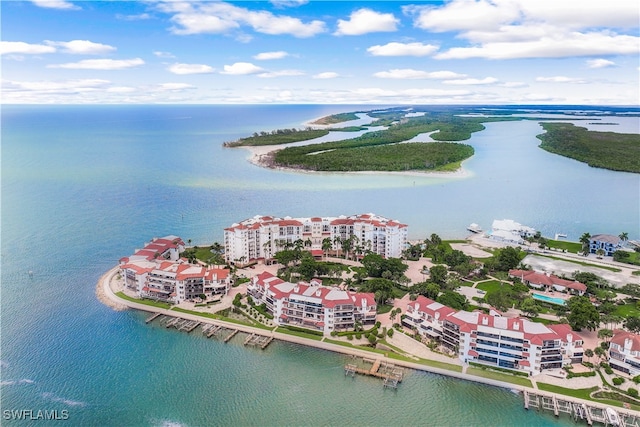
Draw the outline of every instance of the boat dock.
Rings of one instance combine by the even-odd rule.
[[[556,395],[544,392],[524,390],[524,409],[534,408],[538,410],[544,410],[553,411],[554,415],[558,416],[563,413],[573,417],[574,421],[583,420],[589,425],[593,425],[594,422],[600,423],[606,426],[615,425],[607,411],[612,412],[618,416],[619,426],[624,427],[640,427],[640,414],[620,408],[606,408],[599,404],[589,404],[576,401],[566,396]]]
[[[361,368],[354,364],[348,364],[344,366],[345,374],[354,377],[356,373],[369,376],[372,376],[383,379],[383,387],[396,388],[403,378],[403,370],[392,364],[385,362],[381,359],[371,360],[367,359],[363,359],[363,362],[372,363],[371,369]]]
[[[202,331],[204,335],[208,338],[212,337],[213,336],[223,329],[223,327],[218,325],[210,324],[209,325],[203,326]]]
[[[263,349],[265,349],[273,339],[273,337],[266,336],[253,333],[246,338],[243,345],[259,346]]]
[[[234,337],[239,331],[240,330],[234,329],[233,329],[231,333],[226,337],[224,339],[224,343],[226,343]]]
[[[163,314],[159,312],[152,315],[145,320],[146,325],[147,324],[151,322]]]

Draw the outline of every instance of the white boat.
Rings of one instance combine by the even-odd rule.
[[[474,223],[471,223],[466,229],[474,233],[482,233],[483,230],[482,229],[478,224]]]
[[[620,426],[620,419],[618,414],[616,411],[609,407],[607,407],[606,410],[606,415],[609,422],[612,426]]]

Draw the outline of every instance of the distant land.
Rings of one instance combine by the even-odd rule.
[[[372,171],[389,171],[450,172],[460,170],[462,162],[474,155],[474,149],[469,145],[456,142],[470,139],[472,133],[484,130],[483,123],[499,121],[524,120],[541,120],[541,118],[511,116],[517,114],[550,113],[545,108],[534,110],[527,107],[504,107],[500,108],[480,107],[433,106],[429,107],[400,107],[369,111],[358,111],[331,115],[312,121],[312,125],[333,125],[358,119],[358,113],[365,113],[374,120],[371,124],[344,128],[332,128],[280,129],[269,132],[256,132],[252,136],[225,143],[226,147],[279,145],[312,140],[326,135],[331,131],[357,131],[366,129],[371,126],[382,127],[386,129],[368,132],[355,138],[276,149],[262,157],[261,164],[268,167],[313,171],[351,172]],[[605,132],[594,132],[565,123],[542,123],[546,133],[537,136],[542,142],[540,147],[550,152],[585,162],[591,166],[613,170],[640,173],[640,135]],[[550,111],[575,116],[575,120],[589,120],[583,116],[629,114],[621,110],[589,111],[577,110]],[[406,142],[426,132],[434,142]],[[567,119],[544,117],[546,121]]]
[[[640,134],[625,134],[610,132],[602,132],[590,131],[585,128],[579,127],[569,123],[541,123],[546,133],[536,136],[543,142],[539,145],[544,150],[586,163],[590,166],[617,171],[640,173]]]

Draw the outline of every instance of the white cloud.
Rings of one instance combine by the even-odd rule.
[[[70,2],[62,0],[31,0],[34,5],[44,8],[62,9],[71,10],[78,10],[81,8]]]
[[[379,13],[367,8],[362,8],[352,13],[348,21],[338,19],[338,28],[334,35],[361,35],[373,32],[392,32],[397,30],[396,26],[400,21],[390,13]]]
[[[195,86],[189,84],[183,83],[164,83],[156,85],[151,90],[163,92],[168,91],[181,91],[191,89],[195,89]]]
[[[112,93],[132,93],[137,91],[139,89],[133,88],[135,87],[121,86],[115,86],[107,89],[107,92]]]
[[[271,52],[263,52],[253,56],[254,59],[259,60],[266,60],[281,59],[286,57],[290,54],[284,51],[273,51]]]
[[[271,3],[276,7],[284,8],[285,7],[298,7],[308,3],[308,0],[270,0],[270,4]]]
[[[335,72],[322,72],[312,76],[312,78],[317,79],[331,79],[339,77],[339,74]]]
[[[433,32],[458,31],[457,39],[469,41],[469,46],[452,48],[435,56],[436,59],[463,59],[477,57],[495,59],[554,57],[571,57],[605,55],[637,55],[640,44],[640,39],[635,31],[628,34],[618,33],[612,29],[638,29],[638,6],[626,0],[614,0],[606,2],[582,2],[579,7],[572,3],[553,0],[453,0],[441,6],[404,6],[403,11],[414,18],[414,26]]]
[[[499,86],[509,88],[515,88],[526,87],[529,85],[523,82],[503,82],[505,83],[500,83]]]
[[[483,79],[468,78],[464,79],[459,79],[447,80],[443,81],[444,84],[459,85],[485,85],[497,83],[498,79],[491,77],[487,77]]]
[[[221,72],[221,74],[236,75],[244,75],[255,74],[264,72],[264,69],[253,64],[245,62],[237,62],[231,65],[224,65],[224,71]]]
[[[168,69],[170,72],[178,75],[201,74],[205,74],[214,72],[214,70],[211,66],[202,64],[191,64],[178,63],[171,65]]]
[[[550,77],[537,77],[535,80],[538,82],[565,83],[584,84],[588,82],[583,79],[564,76],[554,76]]]
[[[133,15],[129,15],[117,14],[116,17],[117,19],[127,21],[134,21],[147,20],[152,18],[151,14],[146,13],[142,13],[142,14]]]
[[[171,13],[175,13],[171,20],[178,25],[171,31],[180,35],[207,33],[226,33],[232,30],[237,30],[243,25],[249,26],[256,32],[273,35],[287,34],[302,38],[310,37],[326,31],[324,22],[316,20],[306,23],[297,18],[273,14],[267,11],[255,11],[221,2],[195,4],[187,3],[163,3],[159,6],[160,10]]]
[[[521,42],[509,42],[487,43],[477,47],[466,47],[452,48],[445,52],[435,55],[435,59],[465,59],[477,57],[492,59],[537,58],[552,58],[618,54],[623,55],[637,54],[640,41],[639,37],[623,35],[612,35],[606,32],[600,33],[573,33],[564,37],[545,37],[541,39]]]
[[[47,68],[79,69],[108,70],[118,70],[136,67],[144,64],[143,60],[139,58],[135,58],[133,59],[123,60],[103,59],[82,60],[74,63],[56,64],[48,65]]]
[[[424,44],[416,42],[412,43],[404,43],[392,42],[385,45],[375,45],[368,48],[367,51],[374,56],[415,56],[417,57],[430,55],[431,54],[438,50],[438,46],[429,44]]]
[[[298,76],[305,75],[305,73],[299,70],[282,70],[278,71],[269,72],[258,74],[258,77],[265,78],[283,77],[290,76]]]
[[[0,54],[36,54],[53,53],[57,50],[54,47],[40,44],[32,44],[21,42],[0,41]]]
[[[615,62],[609,60],[603,59],[591,59],[593,60],[588,60],[586,61],[588,68],[602,68],[611,67],[616,65]]]
[[[67,42],[45,40],[45,44],[49,46],[59,47],[62,48],[62,52],[72,54],[105,54],[116,51],[115,47],[108,45],[99,43],[95,43],[88,40],[74,40]]]
[[[100,79],[75,79],[77,80],[54,81],[3,81],[2,92],[33,92],[41,94],[63,94],[78,93],[92,91],[103,88],[112,82]]]
[[[466,77],[466,75],[448,71],[441,71],[429,72],[420,70],[408,69],[391,69],[393,70],[377,72],[373,74],[375,77],[393,79],[453,79]]]
[[[163,58],[175,58],[175,57],[172,53],[168,52],[160,51],[154,51],[153,53],[156,57]]]

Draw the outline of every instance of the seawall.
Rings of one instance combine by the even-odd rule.
[[[379,354],[326,342],[314,340],[245,325],[238,324],[177,311],[150,306],[123,299],[117,296],[111,288],[111,281],[118,271],[117,265],[99,279],[97,287],[102,289],[100,293],[97,288],[96,293],[104,304],[117,310],[128,308],[154,313],[160,313],[165,315],[209,324],[213,324],[251,334],[255,334],[272,337],[275,339],[348,355],[370,359],[380,359],[384,362],[402,367],[451,377],[463,380],[470,381],[521,392],[528,391],[539,395],[550,396],[554,395],[562,399],[604,409],[611,405],[542,391],[536,388],[528,387],[453,371],[387,357]],[[640,412],[616,407],[617,413],[639,416]]]

